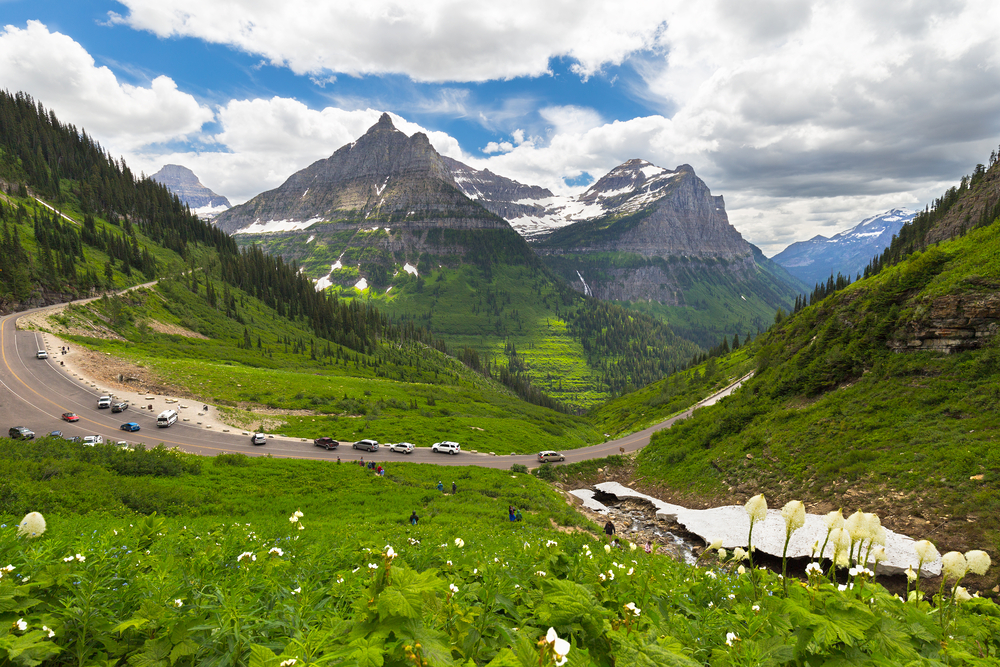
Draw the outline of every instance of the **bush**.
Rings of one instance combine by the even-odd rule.
[[[522,464],[513,464],[510,468],[511,471],[517,473],[527,473],[528,469],[526,465]]]
[[[532,472],[539,479],[550,482],[556,480],[556,475],[554,467],[549,463],[544,463]]]

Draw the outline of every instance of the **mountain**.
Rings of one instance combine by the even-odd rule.
[[[183,166],[170,164],[164,166],[149,178],[164,185],[191,209],[192,213],[204,219],[209,219],[231,207],[230,203],[226,197],[217,194],[202,184],[196,175],[189,169]]]
[[[635,158],[615,168],[558,213],[567,224],[531,237],[532,245],[548,266],[580,292],[616,302],[666,320],[676,332],[704,347],[712,347],[723,338],[767,329],[779,307],[787,310],[805,285],[766,258],[729,223],[723,197],[714,195],[688,164],[669,170]]]
[[[885,250],[903,226],[914,218],[917,212],[896,208],[866,219],[851,229],[839,233],[830,238],[818,235],[809,240],[794,243],[770,259],[785,268],[788,272],[809,285],[825,282],[832,275],[841,274],[852,279],[863,272],[871,259]]]

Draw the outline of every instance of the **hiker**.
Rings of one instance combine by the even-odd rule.
[[[440,480],[437,485],[437,490],[443,492],[444,488],[442,483]]]
[[[341,459],[339,455],[338,454],[337,460],[337,464],[340,465],[341,463]]]
[[[381,476],[383,471],[383,469],[381,465],[379,465],[376,470],[376,474],[379,476]]]
[[[409,519],[411,525],[417,525],[419,518],[415,510],[414,510],[411,515]]]
[[[512,505],[508,507],[509,521],[514,523],[515,519],[515,509]]]
[[[611,537],[615,534],[615,526],[609,519],[604,526],[604,531],[610,542]]]
[[[457,490],[456,484],[453,480],[452,485],[452,493],[453,495],[456,494]]]
[[[522,516],[520,509],[516,509],[515,512],[515,519],[517,522],[521,522],[523,517]]]

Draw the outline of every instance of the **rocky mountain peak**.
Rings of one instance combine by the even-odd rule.
[[[159,171],[152,175],[151,179],[164,185],[182,201],[187,204],[193,213],[203,218],[210,218],[230,208],[231,204],[226,197],[217,194],[202,184],[197,176],[189,169],[181,165],[170,164],[162,167]]]

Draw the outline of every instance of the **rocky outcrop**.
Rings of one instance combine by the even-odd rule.
[[[217,194],[202,184],[197,176],[189,169],[183,166],[170,164],[162,167],[157,173],[152,175],[152,179],[166,186],[171,192],[175,194],[197,214],[199,210],[209,211],[213,210],[217,212],[230,208],[231,204],[226,197]]]
[[[985,294],[952,294],[936,298],[923,308],[918,308],[919,317],[910,321],[889,341],[888,346],[897,352],[923,350],[952,353],[981,347],[1000,330],[1000,294],[992,292]]]
[[[540,216],[546,213],[544,202],[554,196],[550,190],[538,186],[526,185],[514,180],[495,174],[488,169],[480,171],[451,158],[442,155],[443,162],[450,170],[453,180],[465,195],[474,200],[491,212],[509,221],[528,216]]]

